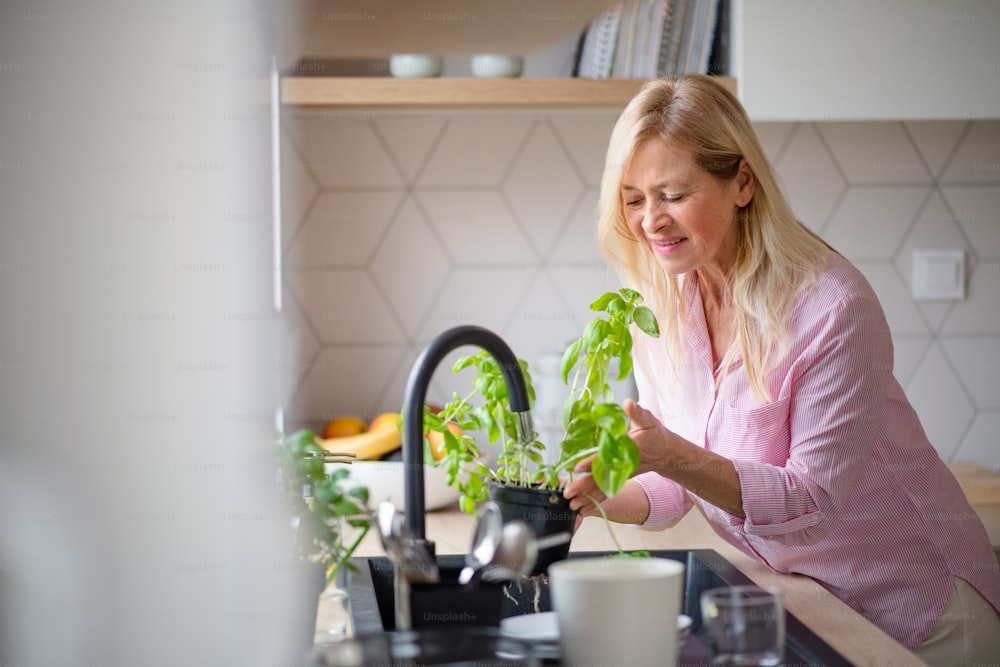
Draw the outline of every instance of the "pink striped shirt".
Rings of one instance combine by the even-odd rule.
[[[696,279],[684,280],[681,289],[689,319],[683,334],[683,359],[675,373],[662,341],[636,336],[635,363],[640,403],[678,435],[733,460],[740,482],[745,520],[718,509],[654,472],[636,477],[651,502],[646,527],[669,527],[697,503],[720,536],[777,572],[808,575],[908,648],[917,647],[935,626],[949,598],[955,576],[966,580],[996,608],[1000,608],[1000,571],[986,531],[956,481],[933,448],[894,374],[891,334],[876,295],[862,275],[844,259],[833,254],[831,265],[818,282],[798,297],[790,318],[788,351],[780,366],[765,377],[774,402],[763,406],[751,391],[739,352],[716,392],[710,341]]]

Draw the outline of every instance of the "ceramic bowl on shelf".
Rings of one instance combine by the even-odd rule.
[[[521,76],[523,65],[523,58],[518,56],[495,54],[478,54],[472,56],[470,65],[473,75],[480,78],[512,78]]]
[[[443,70],[443,58],[439,56],[420,54],[392,54],[389,60],[389,69],[392,76],[399,78],[431,78],[440,76]]]

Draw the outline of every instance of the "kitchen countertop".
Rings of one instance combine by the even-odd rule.
[[[692,509],[674,528],[658,531],[646,530],[631,526],[613,524],[615,536],[623,549],[673,550],[713,549],[730,562],[757,584],[778,586],[785,591],[787,610],[794,615],[854,665],[894,665],[917,666],[925,664],[909,651],[808,577],[775,573],[730,545],[716,535],[700,512]],[[426,517],[426,537],[435,542],[437,554],[467,553],[473,533],[475,517],[462,513],[457,507],[428,513]],[[616,548],[602,519],[590,517],[573,537],[572,551],[608,551]],[[357,549],[356,556],[384,556],[376,535],[369,534]]]
[[[963,489],[967,499],[983,523],[995,551],[1000,561],[1000,475],[991,470],[973,463],[959,462],[955,462],[947,464]]]

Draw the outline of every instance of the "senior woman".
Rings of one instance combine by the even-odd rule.
[[[605,498],[589,476],[579,476],[564,493],[584,516],[597,514],[596,501],[613,521],[669,528],[696,504],[720,536],[777,572],[806,574],[931,664],[988,663],[1000,657],[1000,573],[987,534],[953,476],[937,455],[894,375],[892,338],[877,296],[860,272],[795,218],[738,100],[708,76],[687,76],[650,81],[624,110],[612,132],[600,194],[598,236],[602,251],[625,283],[641,292],[667,334],[661,339],[635,338],[634,361],[639,401],[624,403],[641,456],[640,471],[615,498]]]

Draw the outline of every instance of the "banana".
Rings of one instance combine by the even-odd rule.
[[[367,432],[355,435],[317,440],[318,444],[329,452],[341,454],[355,454],[357,460],[372,460],[377,459],[399,448],[402,443],[402,432],[396,428],[387,428],[380,430]]]

